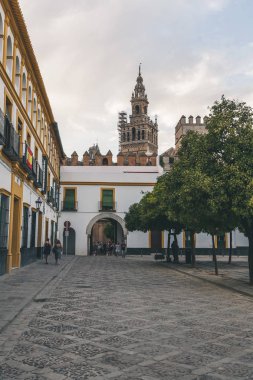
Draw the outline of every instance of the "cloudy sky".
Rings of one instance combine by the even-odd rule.
[[[252,26],[253,0],[56,0],[19,0],[26,21],[31,39],[42,73],[55,118],[58,122],[65,152],[68,156],[75,150],[80,154],[97,141],[103,154],[110,148],[115,155],[118,151],[117,113],[122,110],[130,111],[130,97],[135,84],[138,71],[138,64],[142,61],[142,72],[150,104],[149,109],[150,116],[158,115],[159,131],[159,153],[174,145],[174,128],[181,115],[204,116],[208,111],[207,107],[222,95],[243,100],[253,106],[253,30]]]

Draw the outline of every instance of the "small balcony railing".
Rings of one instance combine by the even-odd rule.
[[[37,161],[38,160],[34,160],[35,164],[34,166],[33,164],[33,168],[34,180],[34,186],[38,188],[42,188],[43,184],[43,172],[40,166]],[[35,173],[34,171],[35,168]]]
[[[100,201],[98,207],[98,208],[100,212],[104,211],[111,212],[116,212],[117,204],[116,202],[113,202],[109,204],[105,203],[102,201]]]
[[[54,190],[51,186],[47,192],[47,202],[52,204],[53,206],[55,201],[54,194]]]
[[[19,161],[20,155],[19,157],[20,143],[20,137],[18,133],[15,130],[13,126],[10,122],[8,116],[6,115],[4,119],[4,136],[3,136],[5,145],[4,143],[3,151],[8,158],[12,161]]]
[[[5,120],[3,112],[2,112],[0,108],[0,143],[1,145],[5,145]]]
[[[74,212],[78,211],[78,202],[76,201],[69,201],[65,200],[67,201],[62,201],[61,204],[61,210],[64,211],[70,211]]]
[[[21,164],[22,166],[28,174],[28,179],[35,179],[35,175],[34,170],[35,170],[34,165],[33,153],[27,143],[23,143],[22,146],[22,155]]]

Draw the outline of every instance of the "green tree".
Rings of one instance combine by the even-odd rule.
[[[236,219],[239,229],[248,237],[249,243],[249,251],[248,255],[249,267],[249,275],[250,283],[253,284],[253,113],[252,108],[246,105],[245,103],[227,99],[223,95],[220,101],[216,101],[210,111],[207,123],[209,146],[212,146],[212,155],[216,162],[221,168],[223,175],[223,180],[226,184],[226,191],[231,203],[231,209]]]
[[[168,202],[174,217],[190,231],[193,262],[193,266],[195,262],[195,241],[194,237],[195,233],[206,232],[212,236],[213,258],[215,265],[215,273],[218,274],[218,270],[214,240],[214,236],[229,231],[235,227],[235,220],[231,208],[231,200],[226,190],[226,184],[223,178],[224,174],[213,154],[213,150],[207,135],[201,135],[190,131],[182,140],[182,145],[178,153],[179,159],[167,177],[169,190],[168,195]]]

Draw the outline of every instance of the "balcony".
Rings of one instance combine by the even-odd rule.
[[[5,121],[3,112],[2,112],[0,108],[0,145],[5,145]]]
[[[116,202],[112,202],[109,204],[105,203],[102,201],[100,201],[98,206],[99,212],[116,212],[117,204]]]
[[[78,202],[76,201],[68,201],[66,200],[61,202],[61,211],[74,212],[78,211]]]
[[[28,174],[28,179],[33,179],[35,178],[34,169],[33,154],[30,148],[27,144],[28,143],[23,143],[22,146],[23,146],[22,151],[23,152],[21,161],[21,165],[25,170]]]
[[[34,186],[38,188],[42,188],[43,186],[43,172],[40,166],[37,161],[38,160],[33,160],[34,164],[33,165],[34,185]]]
[[[13,126],[10,122],[7,115],[6,115],[4,119],[4,136],[1,137],[4,139],[4,144],[5,142],[3,149],[4,154],[12,161],[17,162],[15,161],[19,161],[20,140],[20,136],[19,135],[15,130]]]
[[[47,202],[51,204],[53,206],[55,202],[54,191],[54,190],[51,186],[47,192]]]

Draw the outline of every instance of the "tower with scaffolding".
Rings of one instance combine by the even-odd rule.
[[[119,142],[119,152],[121,149],[122,133],[122,132],[125,128],[127,124],[127,112],[123,111],[122,111],[118,113],[118,126]]]

